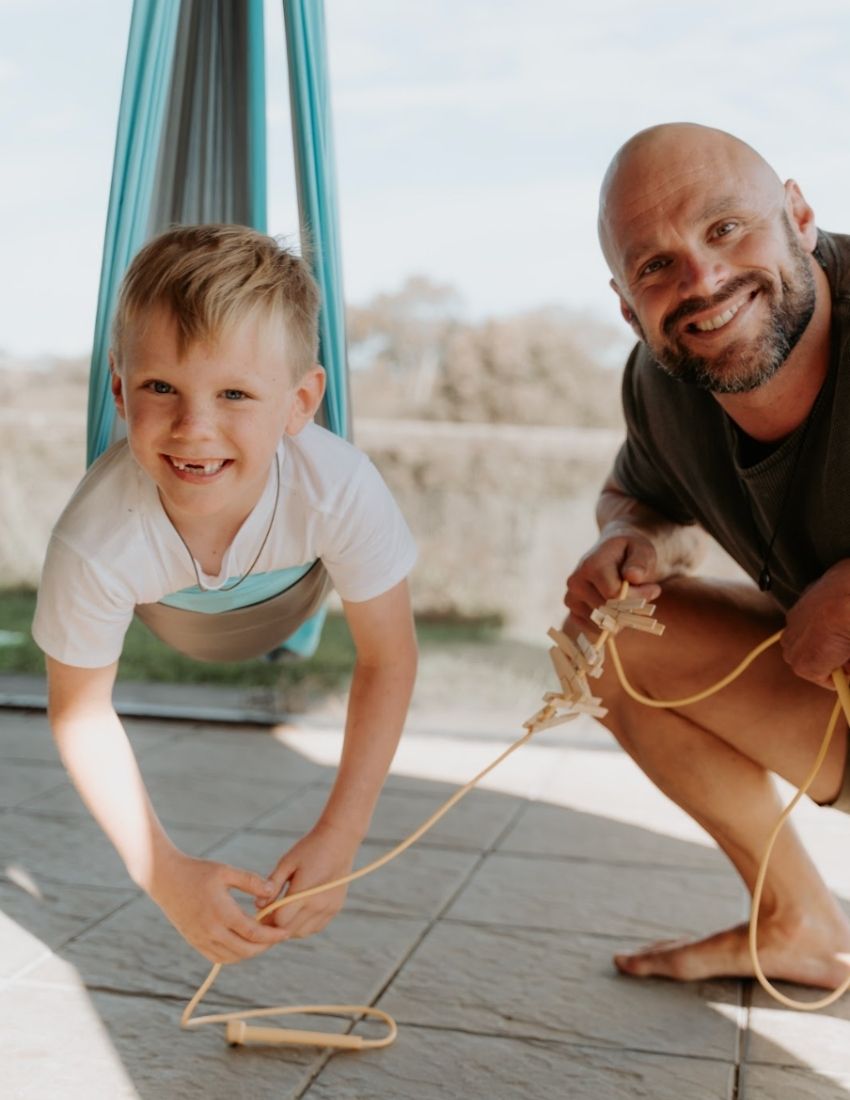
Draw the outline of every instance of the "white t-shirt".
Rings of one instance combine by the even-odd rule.
[[[136,604],[155,602],[198,584],[191,556],[161,505],[156,485],[134,460],[125,441],[118,442],[98,459],[87,472],[53,530],[44,566],[32,632],[41,649],[52,658],[75,667],[102,668],[118,659]],[[273,467],[262,496],[225,554],[219,578],[201,577],[205,587],[225,584],[249,570],[275,511],[269,536],[249,579],[308,565],[320,557],[339,595],[346,601],[362,602],[384,593],[407,576],[416,560],[416,549],[410,531],[383,480],[367,456],[347,442],[311,422],[296,436],[284,436],[277,452],[280,475],[279,501],[274,512],[277,486]]]

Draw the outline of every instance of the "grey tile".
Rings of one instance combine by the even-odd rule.
[[[125,888],[133,886],[118,855],[92,818],[88,815],[78,818],[56,818],[10,810],[0,820],[0,870],[12,865],[38,880],[45,879],[53,883]],[[227,835],[228,829],[205,829],[184,826],[170,830],[171,837],[182,849],[193,854],[200,854]]]
[[[478,857],[476,853],[452,850],[412,847],[396,860],[350,885],[347,905],[360,911],[426,917],[436,916],[469,874]],[[298,838],[299,834],[274,834],[246,831],[210,852],[209,857],[270,873],[280,858]],[[383,855],[388,849],[387,844],[366,843],[362,845],[355,862],[355,870]]]
[[[498,846],[500,851],[566,857],[612,863],[641,864],[713,869],[728,868],[728,860],[713,845],[689,842],[658,830],[606,817],[607,806],[601,803],[598,813],[583,812],[566,807],[534,802],[525,807],[514,825]],[[622,793],[618,790],[618,803]]]
[[[850,1095],[850,1074],[834,1075],[823,1074],[812,1070],[758,1066],[747,1066],[742,1070],[740,1100],[847,1100]]]
[[[0,760],[13,760],[59,764],[59,757],[51,735],[46,715],[43,711],[26,711],[0,710]],[[186,734],[192,729],[191,724],[175,722],[160,722],[138,719],[128,719],[125,723],[125,728],[136,753],[141,756]]]
[[[732,1067],[726,1062],[695,1058],[675,1058],[625,1051],[584,1048],[560,1043],[488,1037],[457,1032],[406,1027],[392,1046],[354,1058],[333,1057],[304,1096],[306,1100],[438,1100],[463,1096],[464,1100],[593,1100],[724,1100],[731,1095]]]
[[[184,776],[237,778],[248,785],[271,786],[286,790],[299,789],[313,783],[333,781],[334,769],[316,763],[285,744],[277,737],[274,729],[258,729],[234,726],[221,728],[197,726],[190,734],[164,747],[146,761],[145,772],[150,775],[171,774]]]
[[[209,1003],[245,1007],[283,1003],[367,1003],[380,990],[421,935],[426,923],[421,921],[342,912],[320,935],[279,946],[252,960],[224,968],[208,998]],[[63,949],[61,957],[47,960],[28,974],[32,980],[54,984],[67,982],[69,974],[78,974],[85,985],[117,991],[189,999],[209,971],[209,964],[180,937],[156,906],[148,898],[140,898]]]
[[[94,922],[110,913],[132,897],[133,891],[106,890],[83,886],[54,884],[41,881],[36,877],[27,876],[20,879],[21,885],[16,885],[7,878],[0,877],[0,976],[8,977],[45,954],[48,950],[59,946]],[[8,869],[14,876],[15,868]]]
[[[812,1012],[791,1010],[778,1004],[759,986],[754,983],[745,1057],[748,1063],[787,1066],[803,1065],[812,1069],[837,1074],[850,1073],[848,1054],[850,1047],[850,1001],[846,996],[824,1010]],[[825,991],[778,982],[776,987],[793,999],[812,1002],[823,996]]]
[[[293,792],[274,783],[247,782],[238,774],[206,774],[190,769],[171,772],[151,767],[144,758],[140,763],[150,797],[161,820],[168,826],[193,826],[218,828],[225,832],[251,823],[259,816],[284,802]],[[26,804],[27,813],[52,817],[87,818],[89,814],[70,782],[42,796],[29,799]]]
[[[730,981],[685,984],[624,978],[616,974],[611,963],[612,943],[604,938],[529,930],[470,927],[443,921],[430,932],[378,1005],[405,1023],[533,1039],[549,1039],[608,1048],[627,1047],[648,1052],[730,1060],[735,1056],[737,1028],[741,1017],[738,982]]]
[[[0,810],[10,808],[24,803],[29,799],[61,786],[65,783],[65,770],[58,764],[22,762],[5,760],[0,767]]]
[[[491,791],[473,790],[446,814],[422,839],[421,844],[466,849],[488,848],[496,840],[523,804],[523,800]],[[442,793],[433,799],[410,792],[389,789],[382,792],[368,834],[369,840],[392,843],[403,840],[441,806],[445,799]],[[311,827],[320,814],[327,792],[313,789],[304,792],[278,811],[271,813],[252,826],[261,830],[303,832]]]
[[[147,998],[130,998],[70,988],[48,989],[18,984],[0,1000],[0,1062],[3,1066],[3,1095],[15,1100],[44,1100],[47,1096],[70,1100],[255,1100],[264,1096],[288,1100],[300,1095],[321,1055],[315,1051],[280,1048],[229,1048],[217,1027],[185,1032],[179,1029],[180,1006]]]
[[[746,914],[745,892],[731,870],[726,873],[706,873],[679,869],[630,867],[509,855],[498,853],[488,855],[450,910],[449,917],[481,922],[652,939],[713,931],[740,921]]]

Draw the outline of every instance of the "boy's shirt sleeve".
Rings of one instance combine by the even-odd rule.
[[[114,663],[121,655],[124,637],[133,615],[133,598],[122,591],[120,584],[113,578],[89,564],[84,557],[55,533],[50,540],[38,593],[37,604],[32,629],[33,638],[45,654],[65,664],[83,668],[100,668]]]
[[[406,522],[392,495],[372,462],[364,456],[340,506],[328,520],[320,556],[341,598],[346,601],[360,602],[379,596],[393,587],[408,575],[416,561],[417,548]]]

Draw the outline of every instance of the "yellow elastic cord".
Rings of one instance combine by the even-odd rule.
[[[756,977],[763,988],[779,1002],[788,1007],[805,1011],[814,1011],[828,1006],[841,998],[850,986],[850,974],[837,988],[818,1000],[807,1002],[789,998],[774,986],[763,972],[758,955],[758,920],[764,885],[770,858],[776,839],[796,806],[814,781],[826,757],[841,711],[850,726],[850,689],[847,678],[842,669],[835,669],[831,675],[838,697],[831,713],[822,742],[810,772],[797,792],[782,812],[771,833],[760,862],[752,898],[748,940],[750,956]],[[728,685],[741,675],[758,656],[779,640],[783,631],[778,631],[758,645],[728,674],[715,684],[697,693],[677,700],[659,700],[640,694],[628,681],[613,637],[609,638],[608,645],[619,681],[623,689],[631,698],[645,706],[668,709],[684,707],[706,699]]]
[[[210,1024],[227,1024],[227,1037],[230,1042],[313,1046],[331,1049],[373,1049],[389,1046],[397,1035],[397,1025],[389,1014],[368,1005],[318,1005],[278,1006],[196,1016],[195,1011],[217,978],[223,964],[215,964],[187,1005],[181,1017],[181,1027],[191,1029]],[[775,999],[792,1008],[815,1010],[833,1003],[850,987],[850,975],[835,991],[813,1003],[791,1000],[775,988],[765,976],[759,962],[757,950],[757,921],[769,859],[777,836],[796,805],[814,780],[824,760],[842,707],[850,724],[850,688],[842,670],[837,670],[832,674],[838,695],[822,744],[809,776],[781,815],[771,834],[760,864],[753,896],[749,932],[749,947],[755,973],[760,983]],[[408,837],[382,856],[357,871],[324,884],[280,898],[256,913],[258,922],[281,907],[347,884],[370,874],[399,856],[422,836],[489,773],[533,736],[536,730],[532,727],[468,782],[461,787]],[[646,706],[666,709],[683,707],[705,699],[721,690],[743,673],[756,658],[778,640],[782,632],[777,632],[755,647],[736,668],[712,686],[685,698],[674,700],[656,700],[637,692],[627,680],[613,636],[603,630],[593,645],[599,651],[608,645],[621,687],[632,699]],[[376,1040],[354,1035],[246,1025],[245,1020],[292,1014],[349,1017],[355,1023],[364,1018],[378,1019],[386,1025],[387,1033]],[[623,582],[618,599],[625,598],[629,585]]]

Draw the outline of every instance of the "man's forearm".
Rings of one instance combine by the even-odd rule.
[[[175,850],[158,819],[148,796],[131,747],[117,714],[112,711],[95,716],[62,718],[54,721],[54,734],[61,757],[80,796],[120,855],[132,879],[145,890],[151,891],[156,869]]]
[[[390,663],[372,666],[356,662],[349,697],[344,745],[336,779],[320,819],[320,824],[342,826],[361,837],[366,835],[373,811],[397,747],[404,723],[415,679],[416,657],[415,650]]]
[[[705,553],[708,538],[702,528],[695,524],[687,526],[674,523],[644,503],[626,494],[609,480],[603,488],[597,503],[596,517],[601,537],[637,533],[648,537],[655,547],[660,577],[692,571],[699,565]]]

